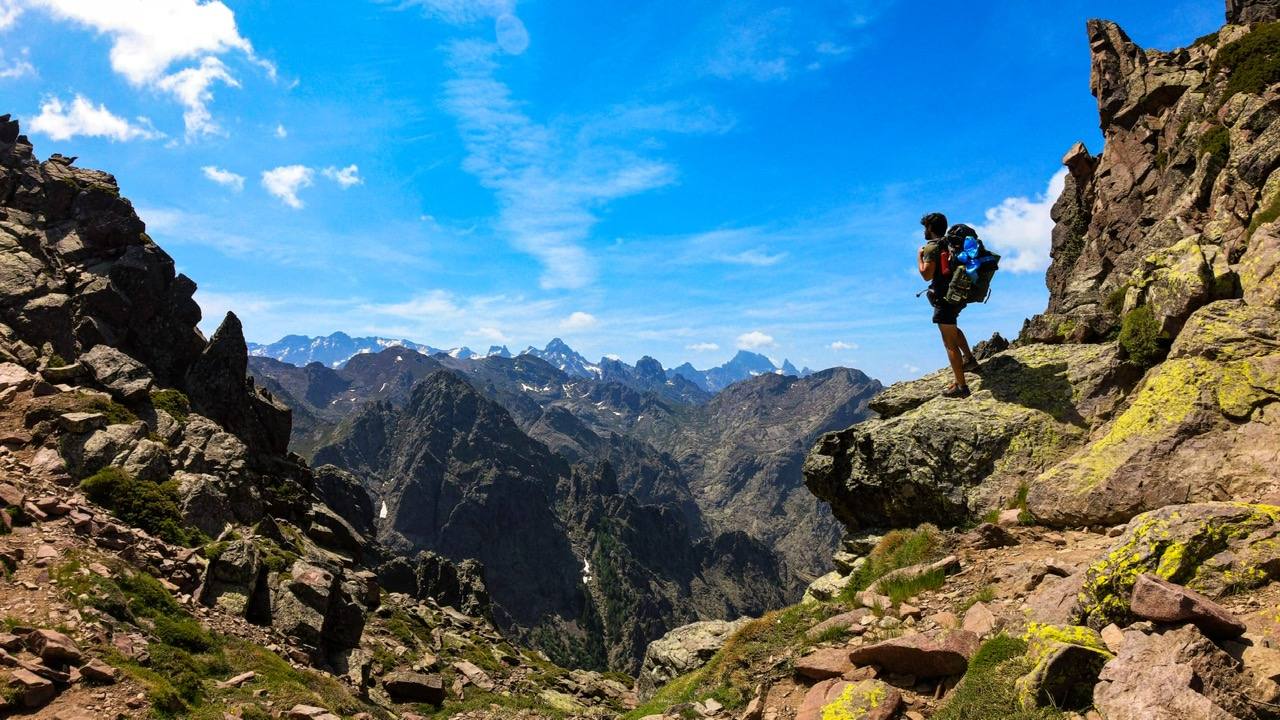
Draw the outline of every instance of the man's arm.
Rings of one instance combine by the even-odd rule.
[[[935,272],[936,264],[934,260],[926,257],[926,250],[928,246],[920,248],[918,255],[918,269],[922,278],[926,281],[932,281]]]

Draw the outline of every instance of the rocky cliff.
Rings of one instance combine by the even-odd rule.
[[[1256,501],[1280,491],[1274,470],[1279,457],[1274,439],[1280,436],[1280,274],[1280,90],[1280,32],[1274,2],[1230,2],[1224,29],[1170,53],[1140,48],[1114,23],[1095,19],[1086,26],[1092,58],[1091,88],[1097,100],[1106,149],[1096,157],[1079,143],[1063,158],[1070,175],[1055,206],[1049,308],[1026,323],[1014,347],[987,360],[973,382],[975,397],[960,403],[938,399],[943,375],[892,387],[872,403],[881,418],[822,438],[806,461],[806,481],[851,529],[929,521],[955,525],[1010,504],[1023,504],[1038,521],[1061,526],[1113,524],[1170,503],[1215,500]]]
[[[243,717],[337,718],[336,713],[391,718],[414,707],[452,715],[467,700],[478,717],[507,717],[508,704],[552,714],[615,715],[633,701],[625,685],[596,673],[563,670],[538,653],[515,648],[495,629],[485,568],[473,559],[454,561],[426,552],[400,558],[372,539],[376,512],[363,484],[338,467],[315,470],[288,452],[291,412],[247,375],[247,350],[238,319],[229,313],[210,339],[200,335],[193,281],[175,272],[173,260],[147,237],[144,226],[109,174],[75,167],[75,159],[56,155],[41,163],[13,120],[0,120],[0,617],[0,716],[79,717],[94,711],[121,717],[192,717],[230,710]],[[539,529],[511,540],[529,546],[545,537],[571,560],[565,571],[576,584],[578,567],[563,537]],[[559,487],[533,487],[553,506]],[[344,389],[318,385],[315,401]]]

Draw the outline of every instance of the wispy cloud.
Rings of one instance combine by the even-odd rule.
[[[273,134],[278,138],[281,139],[287,138],[288,134],[287,129],[281,124],[277,124]]]
[[[842,341],[834,341],[829,345],[829,349],[837,352],[842,351],[855,350],[859,349],[859,345],[855,343],[850,343]]]
[[[337,183],[344,189],[357,185],[362,184],[363,180],[359,176],[358,165],[352,164],[343,168],[339,168],[330,166],[323,169],[322,174],[327,178]]]
[[[1051,215],[1052,206],[1063,192],[1067,170],[1064,168],[1056,173],[1049,182],[1046,192],[1035,197],[1011,197],[985,212],[985,222],[975,228],[986,245],[1002,255],[1000,268],[1016,272],[1042,272],[1049,266],[1052,230],[1054,225]]]
[[[748,265],[758,267],[766,267],[775,265],[787,257],[787,252],[770,254],[760,248],[755,248],[732,254],[723,254],[716,257],[721,261],[732,264]]]
[[[155,89],[170,95],[184,108],[184,121],[188,138],[221,132],[208,109],[215,83],[237,88],[239,84],[219,57],[231,53],[239,53],[274,77],[275,67],[258,57],[249,41],[240,34],[232,10],[218,0],[30,0],[29,6],[46,10],[55,18],[72,22],[107,36],[111,40],[110,60],[112,68],[134,86]],[[13,22],[17,12],[7,16],[0,5],[0,22]],[[173,66],[193,60],[196,64],[171,72]]]
[[[596,264],[583,246],[597,220],[597,208],[610,201],[666,185],[674,180],[676,170],[666,163],[647,159],[625,149],[599,145],[572,145],[565,142],[560,129],[535,122],[525,114],[508,87],[493,77],[497,67],[494,44],[474,41],[456,43],[450,48],[451,64],[458,77],[446,83],[446,107],[456,116],[468,153],[463,167],[496,193],[500,206],[498,229],[518,249],[534,256],[544,265],[540,283],[546,289],[575,289],[591,284],[596,275]]]
[[[19,59],[10,61],[5,55],[4,51],[0,48],[0,80],[16,79],[36,74],[36,69],[29,60],[29,52],[28,48],[22,48]],[[4,19],[2,8],[0,8],[0,24]],[[0,29],[3,29],[3,24],[0,25]]]
[[[870,0],[819,0],[782,7],[755,0],[727,4],[721,14],[715,16],[706,31],[717,37],[703,63],[703,73],[725,80],[748,80],[758,82],[786,81],[801,69],[816,70],[832,63],[847,60],[853,54],[858,38],[857,34],[873,17]]]
[[[243,190],[245,179],[242,175],[214,166],[202,166],[202,172],[206,178],[216,183],[232,189],[238,192]]]
[[[711,342],[701,342],[685,345],[686,349],[696,352],[708,352],[720,350],[720,346],[717,343]]]
[[[404,0],[401,6],[414,6],[422,8],[429,16],[456,25],[463,25],[492,19],[496,44],[503,52],[514,55],[522,54],[529,47],[530,39],[527,29],[516,13],[517,0]]]
[[[261,176],[262,185],[267,192],[276,197],[290,207],[296,209],[300,209],[305,205],[298,196],[298,191],[313,184],[313,169],[297,164],[278,167],[263,172]]]
[[[148,140],[163,137],[161,133],[154,130],[146,118],[138,118],[135,124],[109,111],[104,104],[94,104],[82,95],[76,95],[69,104],[56,97],[47,98],[42,102],[39,114],[30,120],[29,125],[32,132],[43,134],[54,140],[67,140],[77,136],[101,137],[121,142],[139,139]]]

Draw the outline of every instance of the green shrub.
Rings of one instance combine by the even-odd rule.
[[[1226,165],[1230,155],[1230,134],[1226,127],[1219,125],[1214,125],[1201,136],[1199,140],[1200,157],[1208,156],[1206,161],[1209,175],[1215,175]]]
[[[1159,326],[1150,307],[1143,304],[1125,315],[1122,321],[1118,341],[1129,362],[1140,367],[1149,367],[1157,362],[1161,354]]]
[[[1219,31],[1216,31],[1199,37],[1193,42],[1192,47],[1206,46],[1216,48],[1219,43]]]
[[[59,353],[55,352],[48,355],[47,367],[64,367],[69,364]]]
[[[123,521],[146,531],[170,543],[192,546],[208,540],[199,531],[186,525],[178,506],[177,484],[171,480],[161,483],[136,478],[119,467],[108,467],[81,481],[80,487],[89,499],[109,509]]]
[[[127,408],[108,398],[96,395],[77,393],[77,404],[84,412],[96,412],[105,416],[108,424],[131,424],[138,420],[137,416]]]
[[[1259,228],[1280,218],[1280,195],[1276,195],[1268,205],[1255,211],[1250,221],[1247,234],[1250,238]]]
[[[1238,93],[1259,94],[1269,86],[1280,81],[1280,21],[1258,25],[1242,37],[1222,47],[1218,52],[1213,62],[1213,71],[1225,71],[1229,76],[1222,102],[1224,103]]]
[[[1125,302],[1129,288],[1128,284],[1122,284],[1110,292],[1107,296],[1104,302],[1104,308],[1111,314],[1118,317],[1123,311]]]
[[[185,422],[191,411],[189,399],[180,391],[173,389],[163,389],[150,392],[150,397],[153,408],[157,410],[163,410],[179,422]]]

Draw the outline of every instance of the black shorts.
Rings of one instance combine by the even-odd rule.
[[[955,325],[958,321],[958,316],[965,306],[965,304],[955,304],[940,300],[935,303],[932,322],[939,325]]]

